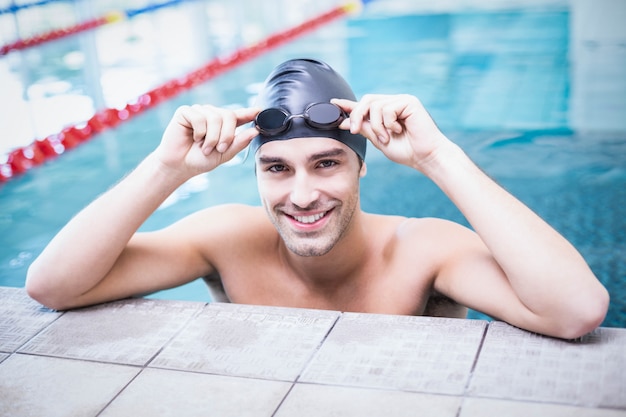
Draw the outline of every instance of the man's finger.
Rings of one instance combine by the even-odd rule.
[[[246,123],[248,123],[254,120],[256,116],[261,110],[260,108],[256,107],[249,108],[241,108],[234,110],[234,112],[237,118],[237,126],[240,126]]]
[[[357,103],[358,102],[346,99],[342,99],[332,98],[330,102],[338,106],[347,113],[350,114],[355,107],[356,107]]]

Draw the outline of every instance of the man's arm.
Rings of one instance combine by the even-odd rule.
[[[138,228],[178,186],[197,174],[210,171],[233,157],[246,146],[257,133],[255,129],[246,129],[235,135],[235,128],[252,120],[259,110],[253,109],[225,110],[207,106],[184,106],[178,109],[165,131],[160,146],[123,180],[76,215],[54,238],[28,269],[26,288],[30,296],[45,305],[57,309],[64,309],[127,297],[177,285],[196,278],[208,267],[185,237],[192,234],[193,226],[184,222],[156,233],[136,234]]]
[[[454,244],[463,250],[452,255],[435,280],[435,289],[461,303],[528,330],[564,338],[574,338],[589,332],[601,323],[608,308],[609,294],[594,275],[582,257],[572,245],[526,206],[494,182],[477,167],[460,148],[441,133],[416,97],[402,95],[398,96],[367,96],[359,103],[337,100],[338,104],[351,113],[350,121],[341,126],[363,134],[390,159],[417,169],[437,184],[462,212],[480,238],[472,233],[451,233],[449,238],[460,240]]]

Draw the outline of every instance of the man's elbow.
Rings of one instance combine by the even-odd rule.
[[[54,279],[51,274],[40,270],[35,263],[28,268],[25,285],[25,289],[28,295],[33,299],[46,307],[56,310],[63,310],[68,308],[62,299],[55,295],[58,291],[52,286]]]
[[[608,310],[610,299],[609,293],[604,287],[600,286],[600,288],[591,295],[587,296],[584,301],[573,307],[575,311],[567,321],[567,325],[562,327],[558,336],[565,339],[574,339],[579,338],[591,332],[601,325],[605,318]]]

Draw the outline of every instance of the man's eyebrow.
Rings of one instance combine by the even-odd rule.
[[[313,161],[316,160],[329,158],[343,156],[347,153],[346,152],[345,150],[341,148],[336,148],[325,151],[313,154],[309,157],[309,161]]]
[[[262,164],[284,163],[284,159],[280,158],[281,157],[265,156],[259,156],[258,161]]]
[[[314,161],[329,158],[342,156],[346,155],[346,151],[341,148],[336,148],[312,154],[308,158],[309,161]],[[258,158],[258,162],[261,164],[286,164],[285,159],[277,156],[272,156],[260,155]]]

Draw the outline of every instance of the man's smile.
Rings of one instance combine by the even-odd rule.
[[[284,213],[286,217],[293,226],[297,229],[303,230],[312,231],[312,229],[317,229],[323,226],[328,222],[330,218],[329,214],[334,210],[332,209],[324,211],[308,214]]]
[[[296,219],[298,222],[306,224],[310,224],[315,222],[319,220],[324,217],[329,212],[327,211],[319,213],[313,215],[301,216],[296,216],[298,215],[292,216],[292,217]]]

